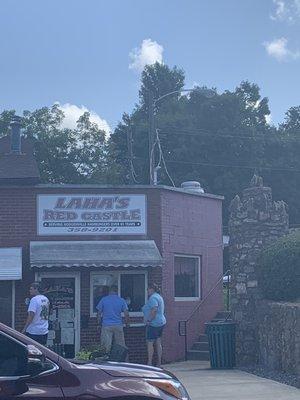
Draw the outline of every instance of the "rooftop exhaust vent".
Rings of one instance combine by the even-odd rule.
[[[189,192],[196,193],[204,193],[204,189],[201,186],[199,182],[195,181],[186,181],[188,182],[184,182],[181,184],[181,188]]]

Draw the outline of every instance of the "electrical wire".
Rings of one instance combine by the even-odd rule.
[[[278,142],[300,142],[300,137],[293,137],[295,138],[288,137],[284,137],[266,133],[267,134],[255,135],[251,136],[247,135],[237,135],[221,134],[213,133],[207,129],[195,128],[178,128],[170,126],[158,128],[161,134],[171,135],[175,135],[192,136],[201,137],[201,135],[206,135],[212,137],[217,137],[223,139],[233,139],[258,140],[266,141],[273,140],[278,140]],[[145,125],[137,123],[135,126],[145,129]]]
[[[160,134],[174,135],[191,136],[201,137],[201,135],[206,135],[212,137],[217,137],[221,139],[227,138],[230,139],[234,139],[257,140],[261,140],[263,141],[274,140],[290,142],[300,142],[300,138],[289,138],[273,136],[265,134],[263,137],[258,135],[254,136],[238,135],[231,135],[215,134],[208,131],[202,130],[192,130],[173,128],[169,127],[170,131],[167,131],[166,128],[160,128]]]
[[[168,170],[164,156],[163,151],[161,147],[161,143],[159,137],[159,131],[160,130],[156,129],[156,134],[158,145],[160,157],[159,165],[158,163],[157,167],[161,166],[160,165],[161,160],[162,161],[164,166],[165,171],[167,175],[173,186],[174,188],[175,186],[175,185],[174,181],[171,176]]]
[[[170,159],[164,161],[167,163],[180,164],[192,165],[207,166],[216,167],[229,168],[233,168],[251,169],[261,170],[265,170],[289,172],[293,172],[300,173],[300,170],[292,168],[277,168],[271,167],[251,166],[238,165],[230,164],[225,164],[205,163],[188,161],[180,160],[168,160]],[[137,159],[143,160],[143,158],[141,157],[134,157]]]
[[[167,163],[174,163],[187,164],[196,165],[207,166],[235,168],[249,169],[266,170],[280,171],[287,172],[293,172],[300,173],[300,170],[292,168],[279,168],[269,167],[253,166],[233,165],[206,163],[192,162],[188,162],[181,160],[166,160]]]

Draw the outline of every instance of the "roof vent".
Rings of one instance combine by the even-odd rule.
[[[204,193],[204,189],[201,186],[199,182],[195,181],[186,181],[188,182],[184,182],[181,184],[181,188],[187,191],[197,193]]]
[[[11,129],[11,145],[10,149],[11,153],[20,154],[21,154],[21,134],[22,118],[18,116],[14,116],[12,121],[10,125]]]

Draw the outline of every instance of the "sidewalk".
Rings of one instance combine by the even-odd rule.
[[[210,369],[209,362],[203,361],[188,361],[165,365],[164,368],[172,372],[180,379],[187,389],[192,399],[193,400],[279,400],[300,400],[300,390],[296,388],[289,386],[270,380],[262,378],[237,370],[214,370]]]

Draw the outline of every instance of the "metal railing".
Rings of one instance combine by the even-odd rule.
[[[212,295],[215,290],[220,284],[222,281],[222,286],[223,288],[224,277],[227,277],[226,284],[226,311],[229,311],[230,305],[229,301],[230,287],[230,270],[227,270],[217,281],[214,285],[200,302],[195,308],[186,320],[182,320],[178,321],[178,332],[179,336],[183,336],[185,339],[185,360],[187,360],[188,346],[188,332],[187,328],[188,324],[191,320],[195,314],[205,303],[208,298]]]

